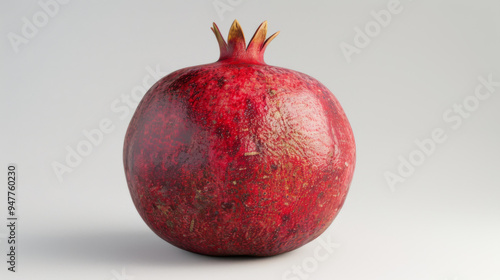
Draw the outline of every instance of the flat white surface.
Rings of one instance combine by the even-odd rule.
[[[8,272],[6,262],[0,262],[0,279],[114,279],[294,279],[475,280],[500,279],[500,86],[493,92],[457,123],[442,118],[456,104],[472,101],[480,76],[500,82],[500,4],[497,0],[461,1],[401,0],[398,13],[392,15],[389,23],[377,30],[372,13],[388,8],[392,1],[282,1],[210,0],[206,1],[68,1],[15,50],[9,38],[11,32],[21,36],[25,18],[31,22],[44,11],[37,1],[2,1],[0,5],[1,24],[0,111],[0,260],[6,259],[6,170],[9,163],[17,163],[19,171],[18,212],[18,273]],[[163,75],[180,68],[216,61],[219,48],[209,27],[214,20],[225,35],[234,17],[240,21],[248,40],[262,20],[268,20],[270,34],[280,29],[281,33],[267,48],[266,63],[305,72],[323,82],[339,99],[351,122],[357,142],[357,166],[349,195],[340,215],[320,238],[295,251],[272,258],[213,258],[188,253],[167,244],[150,231],[136,212],[129,195],[122,167],[122,148],[124,135],[133,111],[113,111],[112,106],[123,107],[128,96],[155,81],[150,72],[157,68]],[[430,137],[434,129],[441,129],[447,138],[402,182],[390,188],[384,176],[387,171],[398,174],[399,156],[407,158],[418,149],[414,141]],[[55,161],[64,164],[68,146],[74,150],[85,138],[83,131],[95,129],[108,118],[114,129],[76,166],[59,181],[52,166]],[[342,42],[355,46],[356,28],[364,29],[367,25],[372,27],[373,37],[347,60],[340,47]],[[327,242],[335,244],[329,252],[321,244]],[[214,4],[218,6],[227,9],[218,14]]]

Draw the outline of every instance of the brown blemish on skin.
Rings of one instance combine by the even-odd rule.
[[[193,219],[192,218],[190,225],[189,231],[192,232],[193,232],[195,220]]]

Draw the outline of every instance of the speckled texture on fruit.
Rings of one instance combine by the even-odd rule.
[[[264,64],[222,59],[215,63],[182,69],[170,74],[159,81],[149,90],[137,108],[127,131],[124,148],[125,171],[132,199],[142,218],[155,233],[173,245],[193,252],[210,255],[239,255],[270,256],[296,249],[317,237],[329,226],[343,205],[353,174],[355,162],[355,148],[353,135],[347,119],[337,100],[327,88],[310,76],[294,71]]]

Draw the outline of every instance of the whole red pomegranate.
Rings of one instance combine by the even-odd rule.
[[[185,250],[208,255],[237,255],[270,256],[296,249],[319,236],[331,223],[343,205],[353,174],[355,162],[355,145],[351,128],[340,104],[326,87],[310,76],[291,70],[265,64],[263,58],[265,48],[277,33],[266,39],[267,23],[261,24],[247,47],[239,22],[233,21],[226,44],[216,25],[212,28],[220,46],[220,59],[214,63],[177,70],[161,79],[147,93],[139,105],[129,125],[124,144],[124,166],[130,192],[134,203],[142,218],[153,231],[168,242]]]

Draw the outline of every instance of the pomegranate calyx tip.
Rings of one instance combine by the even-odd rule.
[[[220,56],[219,61],[226,60],[251,62],[264,64],[263,56],[266,47],[279,33],[279,31],[275,33],[266,39],[267,27],[267,21],[262,22],[258,28],[247,46],[246,45],[244,34],[240,24],[237,20],[234,20],[229,31],[227,44],[222,35],[218,27],[214,21],[212,29],[215,35],[219,45],[220,51]]]

